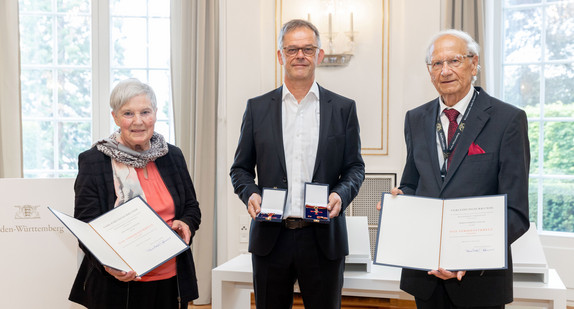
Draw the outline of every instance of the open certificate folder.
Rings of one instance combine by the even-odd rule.
[[[49,207],[54,214],[102,264],[120,270],[126,271],[134,270],[138,276],[142,276],[184,251],[190,248],[142,198],[138,196],[100,216],[88,223],[76,219]]]
[[[389,265],[422,270],[435,270],[440,267],[449,270],[468,270],[507,269],[506,205],[506,195],[499,195],[441,200],[430,198],[402,195],[395,196],[383,194],[374,264]]]

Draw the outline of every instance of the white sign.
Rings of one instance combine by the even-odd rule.
[[[69,301],[68,296],[79,265],[78,244],[76,239],[48,209],[48,206],[66,213],[73,213],[74,204],[73,179],[0,179],[0,195],[2,199],[0,206],[0,246],[2,250],[0,268],[2,275],[0,282],[0,290],[3,294],[0,298],[0,308],[83,308]]]

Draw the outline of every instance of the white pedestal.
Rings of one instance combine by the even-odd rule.
[[[512,245],[513,263],[515,276],[514,283],[514,299],[513,306],[535,306],[545,308],[566,308],[566,289],[555,269],[549,269],[544,254],[535,226],[532,224],[528,232]],[[367,217],[347,217],[347,223],[350,253],[346,260],[346,267],[342,295],[381,298],[406,299],[413,299],[413,297],[399,289],[401,268],[378,265],[373,265],[371,261]],[[212,270],[212,309],[233,309],[250,308],[250,293],[253,289],[252,280],[252,267],[250,254],[242,254]]]
[[[212,270],[212,309],[250,309],[250,293],[253,289],[252,280],[252,267],[250,254],[242,254]],[[342,295],[383,298],[406,299],[414,299],[410,295],[400,290],[399,286],[401,269],[393,267],[378,265],[372,265],[371,272],[359,271],[345,271]],[[548,282],[534,282],[514,281],[514,295],[515,301],[512,305],[534,305],[549,308],[566,308],[566,289],[560,278],[554,269],[550,269],[548,273]]]
[[[372,261],[370,251],[370,245],[368,227],[368,218],[363,216],[350,216],[346,218],[349,247],[349,254],[346,258],[345,263],[346,270],[353,270],[370,272],[371,270]]]
[[[549,271],[548,266],[543,249],[537,231],[535,224],[532,222],[528,231],[511,245],[511,248],[513,260],[513,268],[515,279],[515,281],[537,281],[547,283]]]

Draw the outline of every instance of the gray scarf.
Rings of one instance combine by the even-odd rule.
[[[168,147],[164,138],[161,134],[154,132],[150,140],[150,149],[140,152],[134,150],[118,142],[116,138],[120,136],[120,129],[112,134],[109,138],[103,139],[95,143],[98,150],[115,160],[122,163],[135,168],[144,168],[148,162],[154,161],[158,158],[168,154]]]

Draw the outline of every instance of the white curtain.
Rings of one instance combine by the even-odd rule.
[[[480,59],[480,63],[481,68],[476,80],[475,85],[485,88],[486,84],[485,79],[485,69],[483,52],[485,43],[485,0],[443,0],[443,10],[444,14],[443,19],[443,29],[456,29],[464,31],[470,34],[482,48]]]
[[[22,177],[21,116],[20,105],[20,88],[19,75],[20,71],[19,64],[19,41],[18,0],[5,0],[0,2],[0,41],[2,46],[0,49],[0,178],[17,178]]]
[[[176,145],[181,148],[186,158],[195,187],[202,214],[200,229],[193,239],[193,250],[199,287],[199,297],[194,304],[207,304],[211,302],[211,270],[214,265],[214,251],[216,247],[214,234],[215,224],[216,146],[218,54],[218,1],[204,0],[171,0],[171,55],[172,89]]]

